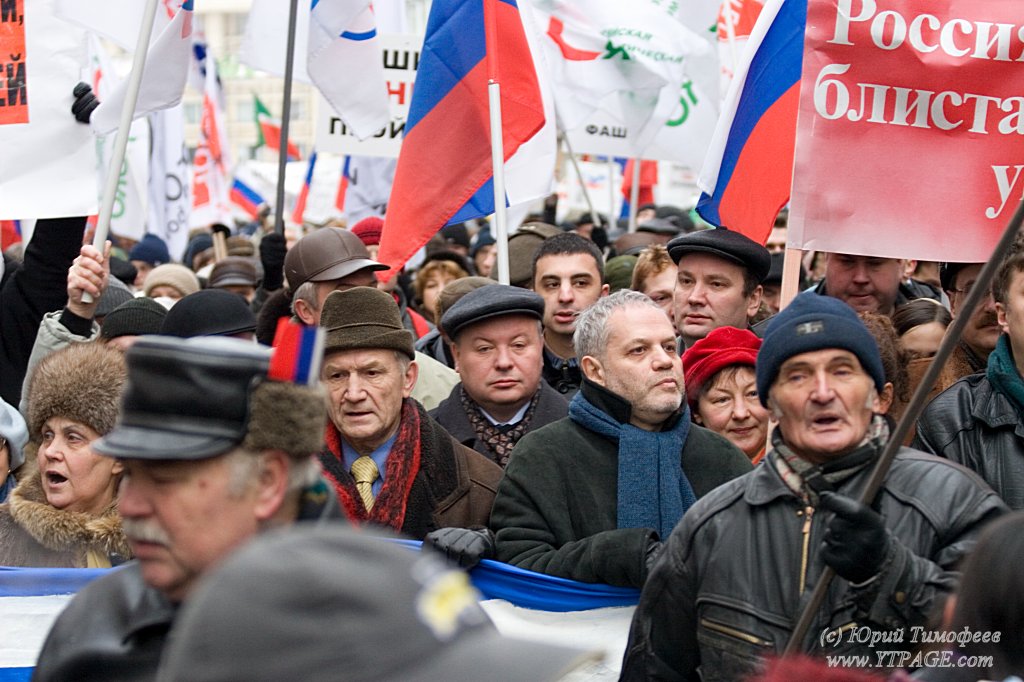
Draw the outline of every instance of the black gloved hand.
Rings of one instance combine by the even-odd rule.
[[[276,232],[272,232],[263,236],[259,245],[261,263],[264,271],[263,288],[268,291],[275,291],[283,286],[284,277],[283,268],[287,251],[286,241],[284,236]]]
[[[483,559],[488,559],[494,557],[495,547],[494,533],[487,528],[475,529],[448,527],[431,532],[425,537],[422,547],[425,551],[430,546],[444,554],[448,560],[467,570],[473,568]]]
[[[71,110],[73,114],[78,122],[88,124],[93,111],[99,106],[100,102],[95,95],[89,85],[83,82],[79,82],[74,88],[73,93],[75,100],[72,105]]]
[[[888,550],[888,533],[881,515],[866,505],[846,496],[826,491],[820,495],[820,508],[834,513],[834,517],[828,524],[821,549],[823,561],[835,570],[838,575],[855,584],[863,583],[879,574]]]
[[[647,546],[645,557],[645,564],[647,572],[650,573],[651,570],[658,557],[659,557],[664,546],[664,543],[659,541],[653,541]]]

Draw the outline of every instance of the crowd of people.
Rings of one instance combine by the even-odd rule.
[[[783,649],[822,574],[836,575],[797,650],[812,656],[845,656],[850,665],[931,680],[1003,679],[1024,672],[1016,572],[989,570],[1015,562],[1024,501],[1024,248],[1007,253],[981,306],[965,309],[983,263],[934,264],[840,253],[808,254],[801,266],[801,294],[781,305],[785,214],[764,246],[728,228],[705,229],[676,207],[644,206],[633,233],[593,215],[556,225],[553,215],[534,215],[508,239],[510,284],[497,283],[496,242],[485,223],[448,225],[427,245],[418,263],[381,282],[376,255],[384,222],[377,218],[313,229],[293,243],[261,225],[196,231],[178,259],[156,235],[99,249],[88,244],[84,218],[41,220],[20,257],[5,252],[0,312],[0,566],[121,568],[87,585],[58,617],[40,653],[34,679],[336,679],[341,667],[364,671],[358,679],[556,679],[591,659],[581,651],[500,637],[481,610],[463,572],[488,558],[555,577],[641,589],[622,664],[623,680],[739,680],[759,673]],[[873,499],[861,494],[953,319],[967,315],[967,325]],[[278,334],[288,323],[322,329],[313,381],[281,375],[298,351]],[[917,656],[931,646],[969,662],[941,670]],[[912,639],[910,632],[990,634],[979,641]],[[423,554],[392,547],[375,535],[423,540]],[[880,642],[896,654],[880,664]],[[368,660],[366,646],[389,652]]]

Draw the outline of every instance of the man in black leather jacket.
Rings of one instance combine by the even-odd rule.
[[[989,354],[985,371],[963,377],[931,402],[918,421],[914,447],[945,457],[976,472],[1000,495],[1011,509],[1024,509],[1024,382],[1021,369],[1024,365],[1024,255],[1018,253],[1002,264],[993,284],[997,320],[1005,331],[999,338],[993,351]]]
[[[92,447],[102,455],[120,458],[125,468],[117,505],[136,561],[89,584],[71,602],[50,630],[35,669],[34,680],[152,680],[180,604],[192,593],[201,577],[257,532],[302,520],[341,519],[340,510],[311,453],[319,447],[326,417],[325,398],[321,389],[268,379],[269,351],[241,340],[210,337],[184,340],[149,336],[135,344],[127,355],[129,379],[117,427]]]
[[[838,573],[800,648],[804,653],[864,655],[876,666],[878,650],[914,650],[915,627],[927,630],[927,618],[954,588],[957,562],[970,550],[980,526],[1006,509],[997,496],[972,473],[948,461],[903,447],[872,507],[857,500],[889,435],[887,421],[875,412],[884,377],[877,345],[850,307],[837,299],[805,292],[772,320],[756,366],[758,393],[779,423],[768,458],[752,472],[720,487],[697,502],[674,531],[647,582],[633,621],[622,674],[623,680],[738,680],[755,671],[764,656],[782,654],[796,621],[826,564]]]

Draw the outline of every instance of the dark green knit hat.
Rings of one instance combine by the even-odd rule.
[[[336,351],[359,349],[391,349],[405,353],[412,359],[415,355],[413,334],[403,327],[398,305],[390,294],[375,288],[361,286],[344,291],[337,291],[330,294],[324,302],[319,325],[327,331],[324,350],[325,356]]]

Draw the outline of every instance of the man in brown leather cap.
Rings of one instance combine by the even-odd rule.
[[[340,228],[326,227],[317,230],[300,239],[287,254],[285,261],[285,274],[289,288],[293,291],[292,311],[303,322],[310,325],[318,325],[323,302],[332,291],[342,291],[357,286],[376,287],[375,271],[386,270],[387,266],[371,259],[368,250],[359,237],[349,231]]]

